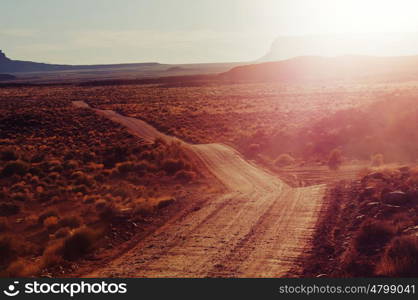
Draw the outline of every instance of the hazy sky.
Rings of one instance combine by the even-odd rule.
[[[279,35],[299,35],[339,33],[388,32],[418,32],[418,1],[413,0],[215,0],[24,0],[0,0],[0,47],[11,59],[17,59],[59,63],[85,64],[153,61],[175,63],[237,61],[254,60],[266,53],[275,37]]]

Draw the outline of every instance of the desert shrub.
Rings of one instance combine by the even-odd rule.
[[[83,171],[77,170],[79,171],[75,171],[71,174],[71,178],[76,180],[80,179],[84,179],[86,176],[86,175]]]
[[[107,222],[111,222],[118,216],[119,212],[115,205],[112,203],[105,203],[105,204],[100,206],[96,205],[96,209],[98,210],[98,215],[100,219],[101,220]]]
[[[34,153],[30,159],[30,162],[33,163],[41,163],[45,158],[45,154],[43,153],[35,153],[35,155]]]
[[[86,166],[85,170],[90,171],[88,172],[92,172],[100,170],[104,168],[104,165],[99,163],[91,162]]]
[[[164,208],[174,203],[175,201],[175,199],[170,197],[168,198],[163,198],[158,200],[157,208],[160,209]]]
[[[78,162],[75,160],[66,160],[64,163],[64,168],[67,170],[73,170],[77,168],[78,166]]]
[[[418,277],[418,236],[402,236],[396,238],[392,240],[386,249],[382,258],[380,262],[377,267],[376,272],[379,275],[395,277]]]
[[[147,161],[141,161],[137,163],[135,163],[134,168],[135,171],[140,173],[148,171],[155,171],[156,167],[151,163]]]
[[[63,227],[59,229],[55,232],[54,236],[56,239],[61,238],[63,238],[69,236],[70,232],[69,228],[67,227]]]
[[[288,166],[294,164],[295,160],[290,154],[288,154],[284,153],[284,154],[279,155],[275,161],[274,162],[275,166],[280,167]]]
[[[126,162],[118,163],[116,164],[116,168],[120,175],[125,175],[130,172],[134,171],[135,165],[133,162],[127,161]]]
[[[340,166],[342,163],[342,154],[341,150],[337,149],[335,149],[330,152],[328,159],[328,165],[331,170],[338,170]]]
[[[81,220],[78,216],[68,216],[61,218],[58,222],[58,226],[61,227],[63,227],[76,228],[80,226],[82,221]]]
[[[390,224],[384,221],[366,220],[362,225],[355,238],[355,246],[357,250],[361,253],[369,255],[374,253],[386,244],[390,240],[394,233],[394,230]]]
[[[128,189],[127,188],[122,186],[118,186],[111,190],[111,195],[117,197],[127,198],[129,195]]]
[[[62,255],[64,259],[69,260],[74,260],[79,258],[91,251],[96,240],[98,236],[98,232],[97,232],[90,228],[85,227],[77,230],[72,234],[64,240],[62,247]]]
[[[181,141],[175,140],[176,141],[172,141],[169,145],[168,144],[165,148],[166,151],[168,155],[169,155],[172,157],[181,157],[184,153],[183,151],[184,149]]]
[[[182,169],[184,169],[186,165],[184,161],[179,159],[173,159],[169,158],[171,159],[165,159],[162,164],[162,168],[166,173],[170,175],[174,175],[174,174]]]
[[[341,263],[343,271],[345,277],[356,277],[363,276],[370,277],[373,275],[374,267],[372,262],[369,256],[365,256],[361,254],[355,249],[352,247],[348,247],[346,251],[343,254],[341,258]]]
[[[39,176],[31,175],[30,182],[32,184],[39,184],[40,180],[39,181]]]
[[[0,206],[0,216],[6,217],[7,216],[15,215],[19,213],[21,209],[19,205],[11,203],[1,203]]]
[[[14,241],[13,237],[9,236],[10,235],[0,236],[0,265],[6,265],[10,263],[16,255],[17,247],[16,243]]]
[[[126,157],[129,155],[128,150],[126,147],[118,146],[114,146],[116,147],[109,148],[105,150],[104,155],[103,163],[106,169],[107,168],[112,168],[114,167],[116,163],[125,161]]]
[[[49,172],[57,172],[59,173],[63,171],[62,162],[58,159],[51,159],[43,162],[41,165],[44,169],[45,170]]]
[[[58,217],[54,216],[50,216],[46,218],[45,218],[43,222],[43,226],[48,230],[51,230],[56,228],[58,224]]]
[[[413,167],[415,168],[411,168],[410,172],[410,176],[407,180],[406,183],[408,186],[417,188],[418,186],[418,167]]]
[[[86,175],[84,175],[84,176],[76,178],[74,181],[74,182],[76,185],[90,187],[94,185],[94,178],[90,176]]]
[[[9,196],[15,201],[23,202],[24,201],[28,198],[27,197],[24,193],[14,193]]]
[[[18,258],[9,265],[7,269],[7,277],[27,277],[35,275],[40,271],[40,265],[38,264],[23,258]]]
[[[96,201],[97,197],[96,195],[84,195],[83,199],[83,203],[87,204],[92,203],[94,203]]]
[[[41,268],[45,267],[49,267],[55,265],[56,265],[62,262],[62,258],[63,252],[62,253],[64,243],[60,241],[58,242],[54,241],[54,242],[48,245],[45,249],[40,260],[39,265]]]
[[[147,151],[143,151],[140,155],[139,157],[141,160],[150,161],[151,161],[155,159],[155,156],[153,152],[149,150],[145,150]]]
[[[5,149],[0,152],[0,159],[3,161],[12,161],[17,160],[19,156],[18,156],[17,152],[13,149]]]
[[[406,211],[405,211],[394,214],[391,218],[391,220],[394,226],[395,232],[401,234],[404,230],[413,226],[415,226],[416,223],[414,219],[415,216]]]
[[[54,196],[57,196],[58,191],[56,190],[48,190],[50,191],[46,191],[38,193],[37,197],[40,203],[41,202],[47,202],[51,200],[53,200]]]
[[[372,173],[372,169],[363,167],[363,168],[360,169],[357,173],[357,177],[362,178],[364,178],[365,177],[371,173]]]
[[[48,178],[52,180],[53,181],[54,181],[60,178],[60,173],[56,172],[51,172],[50,174],[49,172]]]
[[[38,224],[43,224],[45,219],[49,218],[50,217],[57,217],[59,216],[57,212],[54,210],[49,210],[45,212],[40,215],[39,214],[38,220]]]
[[[165,145],[167,144],[165,140],[160,137],[158,137],[154,139],[154,143],[153,146],[157,147],[161,145]]]
[[[97,174],[95,175],[94,176],[94,180],[99,183],[103,183],[105,180],[105,176],[104,178],[103,174]]]
[[[149,199],[147,199],[140,197],[141,198],[137,198],[134,202],[134,213],[139,214],[145,216],[150,215],[154,210],[154,206]]]
[[[26,187],[24,182],[19,182],[13,185],[12,186],[9,190],[9,192],[24,192],[24,191]]]
[[[81,185],[77,185],[72,187],[72,191],[75,193],[87,194],[89,192],[89,188],[86,185],[82,184]]]
[[[36,185],[35,191],[36,193],[41,194],[45,192],[45,187],[42,185],[38,185],[37,187]]]
[[[372,155],[371,160],[371,165],[375,167],[377,167],[383,165],[384,161],[384,159],[383,154],[377,153],[379,154],[376,154]]]
[[[0,233],[2,233],[8,231],[10,229],[10,225],[7,219],[5,218],[0,218]]]
[[[30,167],[27,171],[33,175],[36,175],[36,177],[43,177],[45,175],[43,171],[42,172],[41,168],[34,166]]]
[[[27,173],[28,168],[28,164],[22,161],[10,161],[12,162],[8,162],[4,167],[1,173],[1,175],[5,177],[9,177],[16,174],[22,176]]]
[[[261,148],[259,144],[250,144],[248,148],[248,153],[250,156],[254,156],[258,154],[261,150]]]
[[[179,170],[181,171],[176,172],[175,177],[175,179],[180,181],[187,182],[193,181],[196,177],[196,173],[192,171],[183,170]]]
[[[101,200],[97,200],[95,203],[95,206],[96,210],[101,210],[107,205],[107,201],[104,199],[99,199]]]

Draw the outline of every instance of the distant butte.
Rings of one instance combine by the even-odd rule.
[[[51,64],[28,61],[12,60],[8,58],[4,52],[0,50],[0,73],[32,72],[53,71],[70,70],[74,70],[97,69],[103,69],[110,68],[115,66],[122,67],[138,67],[159,65],[160,64],[152,62],[148,63],[116,64],[100,65],[67,65]]]

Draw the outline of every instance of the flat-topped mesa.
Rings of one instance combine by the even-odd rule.
[[[10,60],[1,49],[0,52],[0,62],[5,61],[10,61]]]

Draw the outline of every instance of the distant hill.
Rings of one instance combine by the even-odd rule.
[[[258,60],[259,62],[276,61],[302,56],[336,56],[351,55],[374,56],[409,56],[418,54],[418,33],[372,33],[368,34],[339,34],[292,36],[281,36],[277,37],[266,54]]]
[[[14,73],[19,72],[34,72],[53,71],[72,70],[76,70],[107,69],[117,67],[117,68],[134,67],[142,67],[159,66],[159,63],[146,63],[124,64],[95,65],[68,65],[50,64],[33,62],[29,61],[11,60],[0,50],[0,72]]]
[[[9,74],[0,74],[0,81],[13,80],[17,79],[17,77]]]
[[[271,62],[241,66],[236,67],[227,72],[220,74],[223,79],[239,81],[280,81],[284,82],[307,81],[338,80],[360,80],[364,79],[379,80],[389,80],[402,81],[411,79],[418,79],[418,56],[392,57],[347,56],[334,57],[305,56],[276,62]]]

